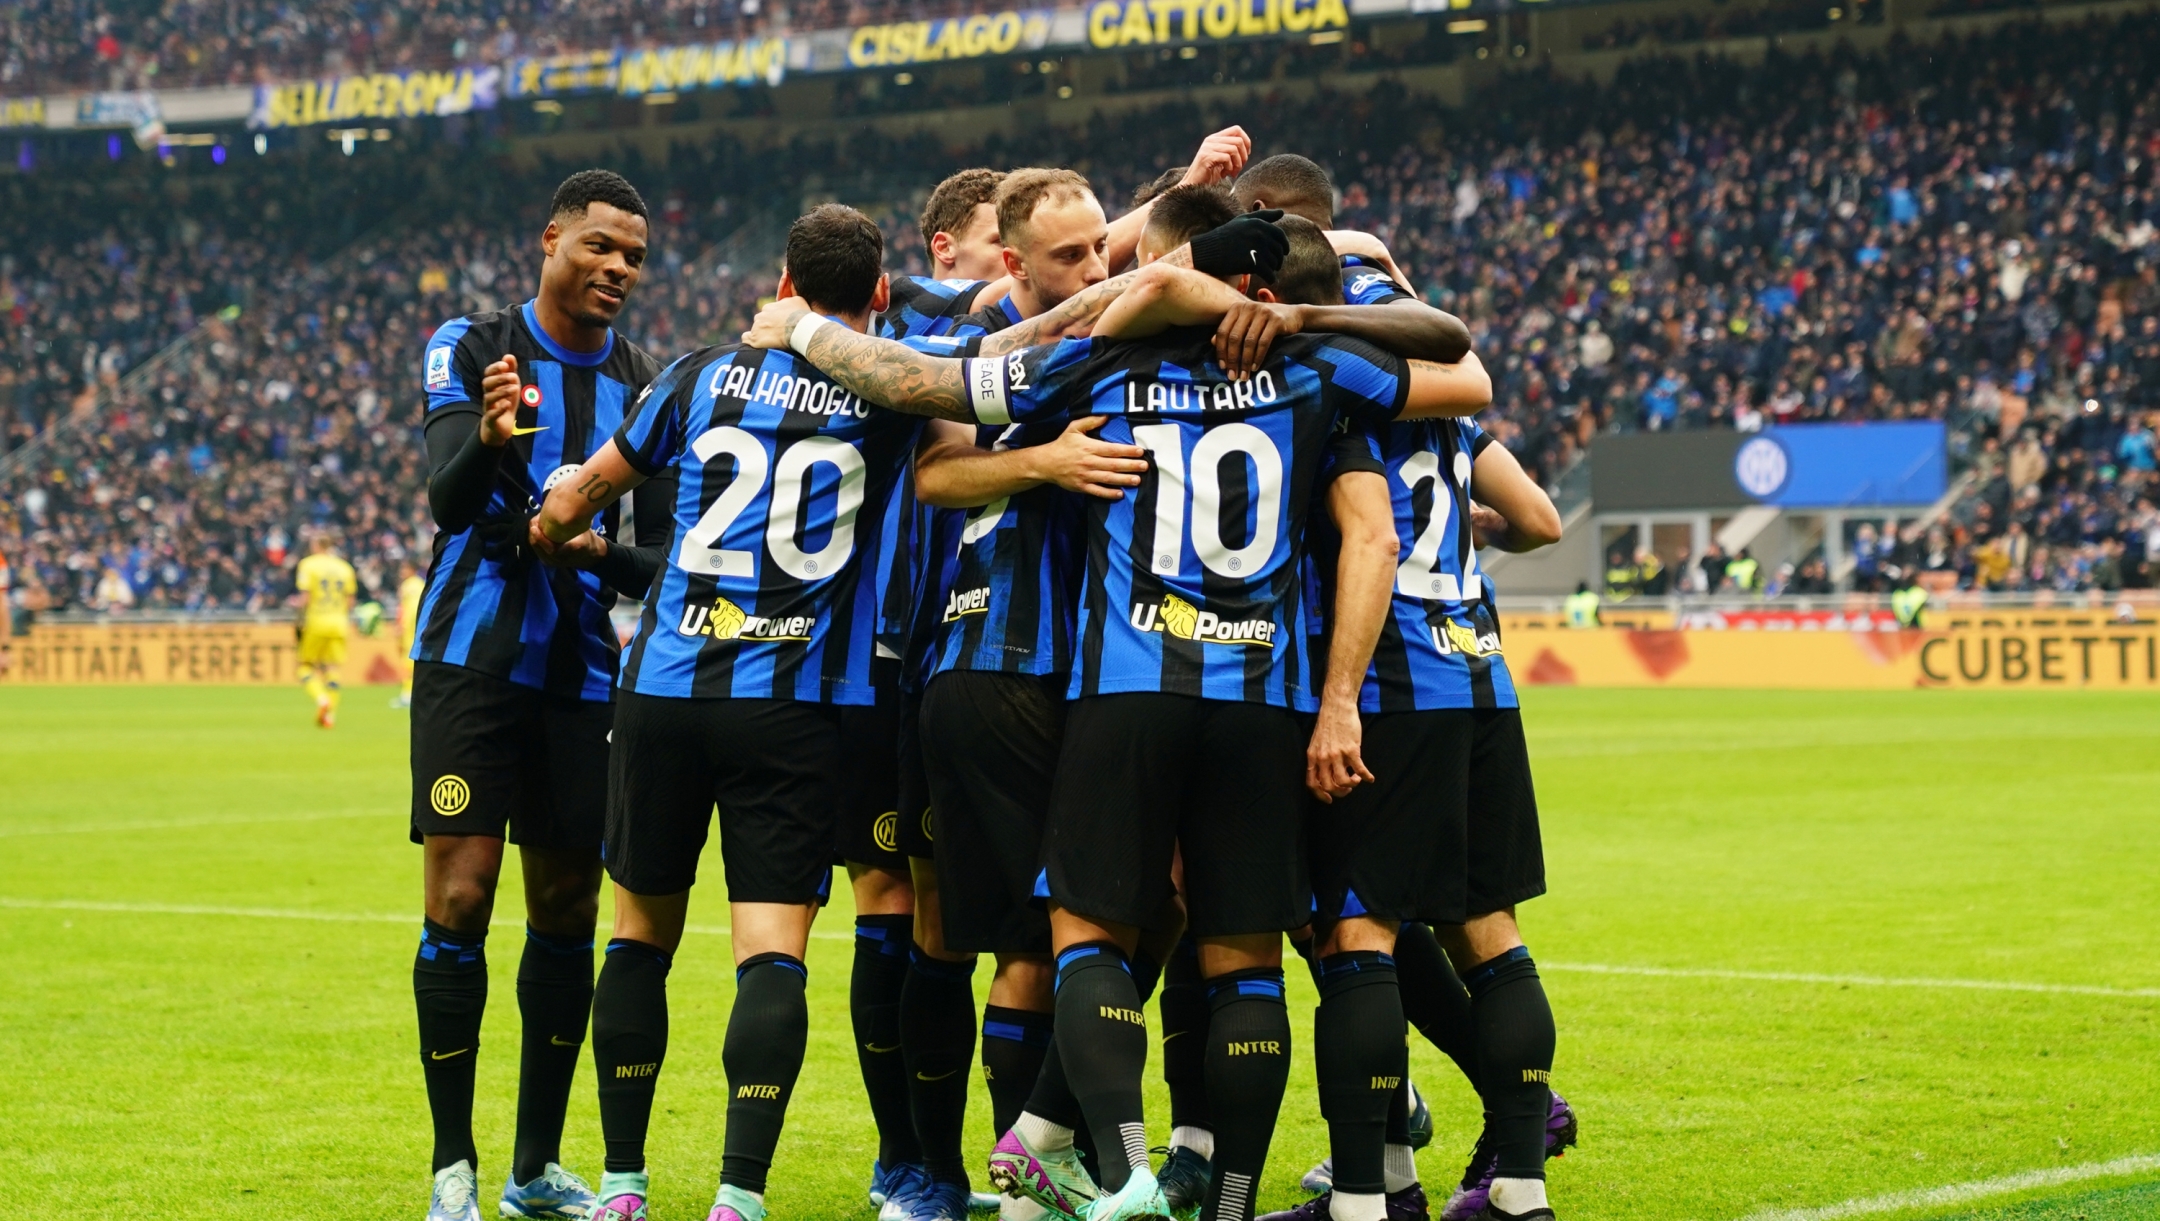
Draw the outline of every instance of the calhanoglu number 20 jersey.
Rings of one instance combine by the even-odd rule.
[[[963,368],[978,419],[990,424],[1110,415],[1098,438],[1142,446],[1151,460],[1140,486],[1116,501],[1093,501],[1089,507],[1072,698],[1124,692],[1161,692],[1313,710],[1300,577],[1306,513],[1334,424],[1340,414],[1383,423],[1399,415],[1408,397],[1409,375],[1401,360],[1359,340],[1303,333],[1277,341],[1260,371],[1234,383],[1215,361],[1208,328],[1184,328],[1140,341],[1069,340],[1001,357],[968,360]]]
[[[673,546],[622,661],[621,685],[640,694],[675,697],[768,698],[862,705],[875,702],[870,673],[878,619],[875,582],[857,579],[874,564],[885,507],[923,424],[920,419],[873,407],[789,352],[729,345],[710,346],[678,359],[651,385],[646,403],[616,434],[618,448],[633,466],[650,477],[674,464],[680,471]]]
[[[1329,457],[1332,474],[1354,469],[1381,473],[1388,483],[1399,546],[1398,568],[1389,615],[1383,626],[1360,696],[1361,711],[1373,713],[1459,708],[1511,708],[1519,706],[1516,690],[1502,653],[1492,589],[1479,567],[1468,515],[1474,461],[1493,440],[1472,419],[1409,420],[1380,426],[1353,424],[1336,442]]]

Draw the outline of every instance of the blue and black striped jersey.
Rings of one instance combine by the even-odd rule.
[[[1406,288],[1399,284],[1380,267],[1368,264],[1356,256],[1342,256],[1342,285],[1345,303],[1352,305],[1386,304],[1396,300],[1414,298]]]
[[[964,372],[977,415],[983,423],[1034,422],[1098,414],[1115,416],[1096,436],[1145,448],[1152,462],[1140,485],[1118,501],[1090,501],[1071,696],[1154,691],[1313,710],[1300,574],[1307,507],[1338,414],[1386,422],[1399,414],[1408,398],[1409,376],[1401,360],[1359,340],[1306,333],[1279,340],[1254,376],[1234,383],[1214,360],[1210,328],[1183,328],[1141,341],[1073,340],[965,363]]]
[[[872,330],[882,338],[898,340],[919,336],[941,336],[953,333],[953,326],[960,319],[976,310],[976,298],[989,281],[960,279],[940,280],[919,276],[905,276],[889,280],[889,306],[877,319]]]
[[[1043,676],[1069,673],[1085,523],[1083,497],[1047,483],[969,511],[958,535],[958,558],[936,611],[937,633],[932,672],[982,670]],[[1053,442],[1062,432],[1062,421],[1051,420],[1036,424],[978,428],[978,445],[993,450]]]
[[[615,599],[593,572],[547,567],[511,546],[486,542],[487,534],[523,539],[525,520],[552,485],[613,435],[660,365],[633,343],[611,332],[606,346],[596,353],[569,352],[545,334],[529,303],[450,320],[434,331],[424,351],[423,384],[427,414],[479,411],[483,370],[506,354],[517,357],[523,387],[516,427],[482,519],[468,528],[437,534],[415,632],[412,659],[464,666],[528,687],[586,700],[610,700],[620,646],[606,612]],[[613,509],[594,522],[595,531],[613,534],[620,521]]]
[[[1388,483],[1400,550],[1394,596],[1361,691],[1360,709],[1371,713],[1458,708],[1517,708],[1517,693],[1502,652],[1493,590],[1479,567],[1473,533],[1469,526],[1470,484],[1476,458],[1493,439],[1468,418],[1396,422],[1380,426],[1353,424],[1336,440],[1329,457],[1330,474],[1362,469],[1382,474]]]
[[[874,583],[858,577],[878,562],[878,524],[921,428],[921,420],[870,406],[791,353],[726,344],[703,348],[675,361],[654,381],[643,409],[617,433],[617,445],[631,465],[650,476],[674,464],[679,471],[674,550],[659,576],[622,665],[622,685],[641,694],[677,697],[770,698],[859,705],[874,703],[871,675],[877,617]]]

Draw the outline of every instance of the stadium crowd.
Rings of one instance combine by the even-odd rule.
[[[1342,194],[1337,224],[1379,234],[1428,299],[1467,319],[1496,385],[1489,427],[1550,487],[1600,431],[1762,427],[1777,422],[1939,418],[1949,426],[1959,495],[1940,519],[1853,534],[1854,582],[1865,588],[1915,570],[1951,573],[1964,589],[2062,590],[2149,585],[2160,532],[2154,466],[2160,411],[2160,120],[2145,84],[2160,72],[2160,21],[2134,19],[2006,28],[1916,53],[1773,56],[1762,65],[1667,57],[1630,62],[1608,86],[1519,72],[1460,114],[1393,84],[1286,105],[1263,95],[1209,110],[1187,100],[952,151],[936,140],[860,130],[835,144],[679,146],[665,164],[622,165],[656,205],[654,256],[622,327],[659,354],[735,335],[771,282],[770,266],[721,267],[698,255],[745,218],[793,213],[807,193],[862,204],[884,224],[894,272],[924,271],[912,210],[929,184],[962,165],[1061,164],[1088,172],[1113,211],[1155,172],[1180,164],[1200,134],[1234,121],[1254,132],[1259,152],[1301,151],[1330,165]],[[425,543],[414,372],[429,327],[528,294],[534,209],[562,164],[393,202],[388,169],[433,157],[388,146],[292,166],[54,169],[0,181],[18,209],[69,200],[59,239],[14,228],[0,243],[0,316],[8,327],[0,384],[10,449],[105,389],[113,404],[7,475],[0,550],[12,560],[18,606],[225,608],[274,604],[284,596],[300,530],[336,523],[365,578],[377,585]],[[208,317],[184,351],[138,380],[126,371]],[[1812,590],[1819,565],[1805,563],[1757,588]],[[140,190],[116,190],[99,175],[138,174]]]

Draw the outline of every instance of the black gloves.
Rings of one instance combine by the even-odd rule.
[[[1251,273],[1271,283],[1288,253],[1289,239],[1275,223],[1284,215],[1282,209],[1267,209],[1242,215],[1189,241],[1195,270],[1220,277]]]
[[[510,511],[481,518],[473,524],[473,532],[480,545],[483,558],[499,563],[522,564],[534,559],[528,546],[530,517],[534,514],[529,509],[524,512]]]

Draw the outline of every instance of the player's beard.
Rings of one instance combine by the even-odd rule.
[[[612,326],[615,316],[605,315],[589,310],[580,310],[571,314],[572,320],[580,326],[604,329]]]

